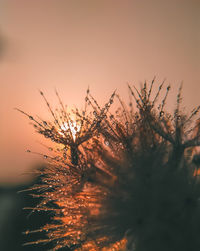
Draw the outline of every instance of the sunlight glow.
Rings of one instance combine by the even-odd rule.
[[[74,141],[76,140],[76,135],[78,131],[79,133],[81,126],[77,124],[76,123],[75,121],[71,122],[69,120],[68,124],[66,121],[62,126],[61,124],[61,128],[63,131],[67,131],[70,130]]]

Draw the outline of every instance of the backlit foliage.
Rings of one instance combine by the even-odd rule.
[[[163,98],[159,101],[164,89],[164,81],[158,88],[158,92],[153,96],[154,79],[150,84],[144,83],[139,91],[134,87],[128,86],[131,101],[126,105],[115,91],[102,109],[88,90],[85,100],[85,109],[81,111],[77,109],[68,112],[56,91],[61,107],[54,111],[41,91],[41,93],[52,115],[53,121],[37,120],[21,110],[32,122],[37,132],[55,142],[55,148],[50,148],[51,155],[44,155],[46,162],[45,168],[37,170],[40,176],[41,182],[29,189],[34,197],[41,198],[40,203],[35,208],[28,208],[34,211],[44,210],[52,213],[52,221],[36,230],[29,231],[25,233],[46,232],[46,239],[40,239],[25,245],[52,243],[54,251],[63,248],[67,250],[103,250],[169,251],[185,250],[200,250],[200,184],[198,179],[200,160],[198,153],[198,147],[200,143],[200,128],[199,120],[195,118],[199,111],[199,106],[188,115],[181,110],[181,87],[179,88],[175,110],[173,114],[166,112],[166,102],[171,86],[166,87]],[[110,107],[114,101],[120,105],[116,112],[111,112]]]

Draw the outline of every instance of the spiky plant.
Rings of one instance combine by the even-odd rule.
[[[199,158],[197,153],[193,158],[193,153],[200,142],[200,136],[199,123],[192,123],[192,119],[198,112],[200,108],[194,109],[191,115],[187,116],[180,111],[181,93],[181,87],[177,96],[177,106],[173,115],[168,114],[164,109],[166,100],[170,87],[168,87],[165,95],[158,109],[155,108],[156,100],[163,85],[160,86],[158,92],[152,101],[151,96],[152,84],[148,91],[145,83],[142,90],[135,93],[129,85],[129,89],[136,101],[137,107],[137,111],[133,115],[132,110],[122,109],[124,120],[115,120],[112,126],[108,125],[108,129],[103,134],[110,143],[111,149],[102,148],[102,144],[99,143],[97,149],[103,168],[114,177],[114,182],[109,182],[105,184],[101,183],[102,186],[107,189],[107,194],[103,199],[101,204],[102,206],[98,216],[93,221],[94,228],[91,230],[97,239],[104,235],[108,238],[110,243],[126,238],[127,241],[126,250],[146,251],[165,250],[200,250],[200,244],[199,236],[200,230],[200,213],[199,209],[200,191],[200,185],[198,179]],[[134,118],[134,124],[131,124],[129,117]]]
[[[42,200],[40,204],[32,210],[50,210],[54,212],[52,222],[36,231],[47,231],[47,238],[30,244],[53,242],[55,251],[61,248],[72,250],[121,250],[154,251],[200,250],[200,241],[199,237],[200,231],[200,184],[198,179],[200,160],[197,148],[200,144],[200,131],[199,122],[193,120],[200,108],[194,109],[189,117],[181,111],[181,86],[178,93],[175,113],[171,114],[166,111],[165,106],[170,87],[167,87],[164,97],[158,107],[158,99],[164,83],[160,85],[154,98],[152,98],[153,80],[149,88],[145,82],[140,91],[129,86],[129,90],[132,101],[127,106],[117,94],[120,106],[114,115],[108,112],[115,93],[102,110],[95,99],[88,93],[86,101],[91,100],[94,118],[90,117],[86,120],[89,124],[95,121],[98,125],[91,133],[86,144],[82,141],[74,159],[73,154],[63,157],[61,153],[55,152],[55,157],[48,157],[49,164],[41,172],[42,184],[36,185],[31,190],[37,189]],[[53,133],[53,140],[67,147],[63,142],[64,133],[60,125],[60,132]],[[43,134],[47,128],[43,128],[43,124],[39,123],[39,132]],[[77,112],[80,122],[85,118]],[[134,109],[133,99],[137,107]]]

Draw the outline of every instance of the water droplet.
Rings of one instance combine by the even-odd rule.
[[[109,141],[105,140],[104,143],[106,146],[109,146]]]
[[[26,152],[30,153],[31,152],[28,148],[26,151]]]
[[[47,155],[43,155],[43,156],[46,160],[48,157]]]
[[[162,110],[160,113],[160,117],[161,117],[165,114],[164,113]]]
[[[170,84],[167,88],[167,90],[168,92],[171,88]]]

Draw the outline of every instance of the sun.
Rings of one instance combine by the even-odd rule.
[[[67,121],[69,122],[65,122],[61,125],[61,129],[64,131],[66,131],[70,130],[74,141],[76,140],[76,136],[77,132],[79,132],[81,128],[80,124],[79,126],[75,121],[70,122],[72,121]]]

